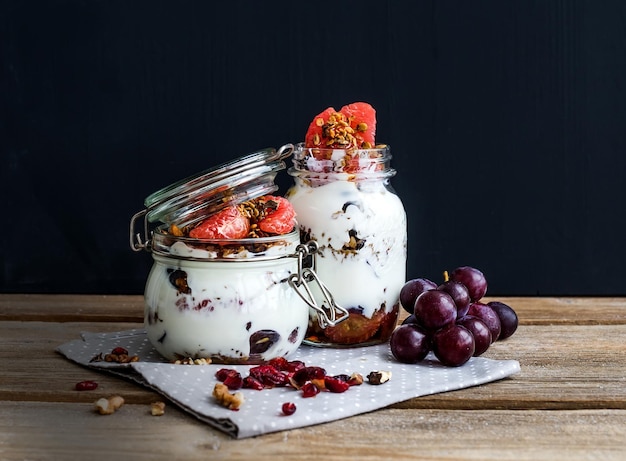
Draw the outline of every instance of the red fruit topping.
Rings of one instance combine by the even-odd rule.
[[[301,388],[302,392],[302,396],[305,398],[313,397],[320,393],[320,389],[314,384],[312,382],[308,382]]]
[[[287,375],[281,372],[281,371],[270,365],[260,365],[250,369],[249,375],[262,383],[266,387],[277,387],[286,386],[289,382]]]
[[[243,384],[243,379],[240,373],[236,372],[238,373],[231,374],[224,379],[223,383],[231,390],[236,390],[242,388]]]
[[[278,357],[268,360],[268,364],[281,371],[287,371],[288,369],[288,362],[286,358],[282,357]]]
[[[115,347],[112,351],[111,353],[117,355],[128,355],[128,350],[122,347]]]
[[[219,381],[223,382],[230,376],[232,376],[240,373],[233,369],[223,368],[222,368],[217,371],[215,376]]]
[[[263,390],[265,387],[259,380],[255,378],[250,376],[245,376],[247,377],[243,378],[243,383],[242,387],[244,388],[258,390]]]
[[[297,360],[293,360],[295,361],[289,361],[287,365],[286,371],[293,373],[305,367],[305,363],[301,361]]]
[[[242,215],[236,206],[230,206],[213,215],[210,216],[189,232],[189,236],[193,238],[216,239],[239,239],[248,236],[250,229],[250,224],[249,219]]]
[[[345,106],[338,112],[331,106],[316,116],[309,125],[305,138],[305,147],[311,148],[364,149],[375,147],[376,114],[374,109],[369,103],[357,102]]]
[[[343,106],[340,112],[346,115],[350,123],[351,128],[354,130],[354,135],[357,139],[357,145],[362,148],[375,147],[376,118],[376,111],[370,104],[363,102],[357,102]]]
[[[282,406],[282,413],[288,416],[294,414],[296,410],[296,406],[294,403],[290,402],[284,402]]]
[[[94,381],[90,380],[85,380],[87,381],[83,381],[76,383],[75,388],[78,391],[83,391],[94,390],[98,387],[98,383]]]
[[[337,377],[326,376],[324,379],[325,388],[334,393],[342,393],[349,389],[350,385],[349,383]]]
[[[264,232],[279,235],[289,233],[295,226],[295,219],[296,214],[294,209],[290,202],[283,197],[269,195],[264,197],[264,208],[265,216],[257,223],[259,228]]]
[[[307,382],[316,379],[323,379],[326,374],[325,368],[314,366],[306,366],[300,369],[295,372],[291,378],[291,382],[294,387],[299,388],[303,387]]]

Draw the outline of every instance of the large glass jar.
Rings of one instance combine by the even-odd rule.
[[[402,202],[390,186],[390,178],[396,174],[390,166],[391,155],[389,146],[378,146],[372,149],[355,149],[351,150],[307,148],[300,144],[295,147],[292,166],[289,171],[295,183],[285,195],[295,208],[303,242],[310,239],[317,242],[319,249],[315,263],[315,270],[333,296],[336,303],[350,313],[348,319],[325,329],[319,327],[318,312],[311,309],[308,329],[305,342],[312,345],[349,346],[373,344],[387,341],[396,325],[399,308],[399,294],[406,277],[407,234],[406,216]]]
[[[160,354],[171,360],[186,358],[208,358],[217,363],[260,363],[272,358],[288,356],[298,348],[304,337],[308,321],[308,306],[292,286],[291,277],[298,274],[297,250],[300,242],[297,230],[283,236],[225,241],[176,237],[159,228],[153,235],[151,247],[154,262],[145,287],[145,306],[144,325],[149,339]]]

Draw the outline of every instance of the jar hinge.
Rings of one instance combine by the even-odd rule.
[[[305,244],[301,244],[297,246],[296,251],[298,259],[298,268],[297,273],[291,274],[289,281],[290,285],[309,307],[316,311],[318,323],[322,329],[330,326],[334,326],[348,318],[349,314],[347,310],[336,303],[333,296],[314,270],[315,264],[315,253],[320,249],[316,241],[310,241]],[[308,284],[313,281],[318,287],[324,298],[321,307],[317,302]],[[310,255],[313,261],[311,267],[305,267],[305,261]]]
[[[148,224],[146,217],[147,213],[147,210],[142,210],[134,215],[131,219],[130,224],[130,246],[133,251],[138,252],[144,250],[150,251],[150,236]],[[143,216],[144,226],[144,236],[142,240],[141,233],[135,233],[136,221]]]

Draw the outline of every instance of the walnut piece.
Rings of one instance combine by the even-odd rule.
[[[196,358],[196,359],[189,357],[185,358],[178,359],[172,362],[173,363],[179,365],[207,365],[212,363],[212,362],[211,358]]]
[[[108,415],[112,414],[124,404],[124,398],[118,395],[107,398],[101,398],[96,401],[94,405],[97,412],[102,415]]]
[[[391,379],[391,371],[372,371],[367,375],[368,383],[374,385],[378,385],[383,384]]]
[[[213,395],[218,402],[225,407],[235,411],[237,411],[243,403],[244,399],[242,392],[237,392],[233,394],[230,393],[228,388],[225,384],[221,383],[216,383],[213,391]]]
[[[158,401],[156,402],[152,402],[151,405],[151,415],[154,416],[162,416],[165,412],[165,403],[162,401]]]

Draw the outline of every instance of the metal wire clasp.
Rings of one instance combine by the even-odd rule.
[[[328,289],[320,279],[315,271],[315,253],[319,250],[319,245],[314,241],[310,241],[305,244],[301,244],[296,247],[296,251],[298,259],[298,270],[289,277],[289,283],[309,307],[316,311],[318,323],[321,328],[325,328],[329,326],[334,326],[348,318],[349,312],[335,302],[334,298]],[[322,306],[318,305],[309,285],[313,281],[323,296]],[[312,259],[311,266],[305,266],[305,261],[309,256]]]
[[[130,224],[130,246],[133,251],[138,252],[145,249],[149,251],[150,247],[150,239],[148,225],[146,217],[147,210],[142,210],[134,215],[131,219]],[[141,233],[135,233],[136,221],[143,216],[144,219],[144,237],[143,241]]]

